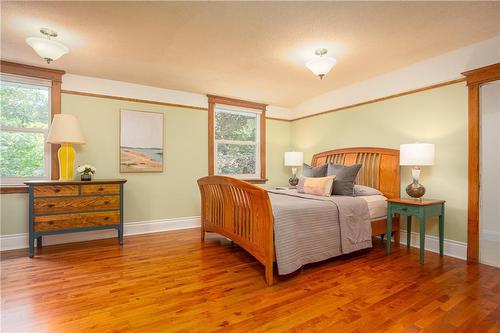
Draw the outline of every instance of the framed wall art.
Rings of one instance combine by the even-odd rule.
[[[163,137],[164,117],[163,113],[139,111],[120,109],[120,172],[124,173],[159,172],[163,172],[164,156]]]

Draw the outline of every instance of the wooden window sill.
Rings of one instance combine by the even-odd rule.
[[[0,188],[0,194],[5,194],[24,193],[28,193],[28,186],[24,185],[1,185]]]

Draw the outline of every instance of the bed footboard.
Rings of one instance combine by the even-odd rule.
[[[267,191],[254,185],[234,178],[222,176],[208,176],[198,180],[201,197],[201,239],[204,240],[205,232],[215,232],[229,238],[252,255],[265,266],[265,278],[268,285],[273,283],[274,240],[273,233],[273,219],[271,203]]]

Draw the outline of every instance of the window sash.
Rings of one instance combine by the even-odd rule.
[[[231,140],[219,139],[215,139],[215,142],[225,144],[245,145],[256,145],[259,143],[257,139],[257,141],[247,141]]]
[[[1,131],[20,132],[39,133],[43,133],[47,134],[48,133],[48,129],[40,128],[33,128],[15,127],[5,127],[1,126],[0,129]]]
[[[215,112],[223,112],[242,115],[249,116],[253,116],[251,115],[256,114],[258,115],[262,114],[262,111],[257,109],[253,109],[235,106],[230,106],[222,104],[216,104],[215,107]]]
[[[47,128],[38,128],[10,127],[0,126],[0,131],[27,133],[42,133],[44,136],[44,177],[0,177],[0,185],[19,185],[28,180],[36,180],[51,179],[51,145],[46,142],[52,114],[51,110],[52,106],[52,101],[51,88],[52,82],[48,80],[17,75],[0,73],[0,85],[9,85],[30,86],[34,88],[41,87],[48,88],[48,103],[47,108],[48,116],[48,120]]]
[[[32,128],[31,129],[25,128],[10,128],[2,127],[1,131],[11,132],[16,133],[16,132],[25,133],[44,133],[44,177],[1,177],[0,183],[3,185],[17,185],[21,184],[25,181],[32,180],[39,180],[50,179],[51,163],[51,148],[50,144],[46,143],[48,133],[48,129]]]
[[[257,112],[249,111],[241,111],[246,108],[234,107],[223,107],[215,106],[215,113],[220,112],[242,115],[256,118],[256,137],[255,141],[246,141],[232,140],[216,139],[214,136],[214,175],[224,175],[242,179],[259,179],[261,174],[260,147],[260,139],[261,137],[260,132],[261,112],[258,110],[254,110]],[[255,173],[249,174],[229,174],[219,173],[218,148],[219,143],[225,144],[244,145],[251,145],[255,146]],[[214,117],[213,129],[215,134],[216,117]]]
[[[11,74],[0,73],[0,80],[1,82],[5,82],[8,84],[14,84],[28,85],[34,87],[34,88],[39,87],[47,87],[51,88],[52,86],[52,81],[50,80],[32,77],[23,76],[19,75]]]

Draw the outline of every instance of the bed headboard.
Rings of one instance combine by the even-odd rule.
[[[315,154],[312,159],[312,166],[318,166],[329,162],[342,165],[363,164],[359,172],[356,181],[357,184],[368,186],[375,188],[382,192],[387,198],[396,198],[400,196],[400,177],[399,150],[383,148],[369,147],[357,147],[353,148],[345,148],[332,150]]]

